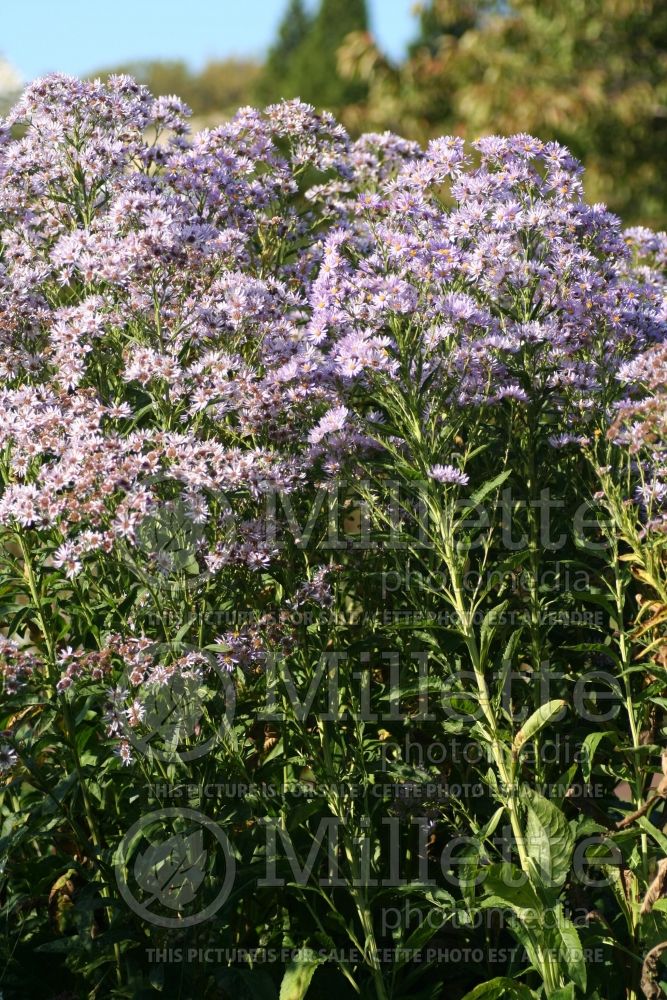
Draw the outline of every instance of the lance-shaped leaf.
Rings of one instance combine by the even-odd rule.
[[[507,480],[512,473],[512,469],[506,469],[498,475],[485,483],[470,496],[467,502],[461,508],[461,516],[463,517],[482,503],[495,489],[499,489],[502,484]]]
[[[594,757],[600,742],[606,737],[615,737],[613,731],[596,731],[589,734],[583,742],[581,753],[581,766],[583,778],[586,782],[590,781],[592,773],[592,768]]]
[[[303,1000],[307,992],[317,966],[324,960],[308,949],[302,949],[286,970],[281,983],[280,994],[280,1000]]]
[[[172,909],[178,910],[192,901],[204,878],[207,853],[203,846],[203,830],[198,830],[187,836],[175,834],[160,845],[150,845],[137,859],[134,866],[134,874],[139,886],[162,904]]]
[[[560,904],[552,910],[556,918],[548,929],[547,935],[551,940],[552,949],[558,954],[560,966],[565,974],[563,978],[570,979],[585,995],[587,982],[587,972],[583,949],[578,932],[574,924],[564,913]]]
[[[561,699],[555,699],[541,706],[528,718],[515,737],[512,748],[513,755],[518,756],[527,743],[535,737],[547,723],[566,707],[566,702]]]
[[[498,605],[490,609],[486,614],[483,619],[480,631],[480,658],[482,663],[485,663],[488,654],[495,636],[504,621],[505,612],[509,603],[506,599]]]

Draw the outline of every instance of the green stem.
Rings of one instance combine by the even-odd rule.
[[[526,846],[521,820],[514,768],[508,765],[498,733],[498,725],[485,674],[476,637],[470,624],[470,616],[466,613],[461,586],[453,559],[449,566],[456,603],[456,609],[464,629],[464,637],[473,669],[478,690],[479,704],[488,726],[493,760],[507,795],[505,804],[509,818],[522,871],[530,881],[532,872],[529,855]],[[560,980],[557,963],[548,951],[539,948],[545,987],[548,996],[557,990],[560,984]]]
[[[612,542],[612,561],[614,569],[614,597],[616,608],[617,628],[619,637],[618,644],[624,692],[624,699],[633,746],[632,765],[634,778],[633,785],[634,806],[637,810],[642,806],[644,799],[645,776],[641,764],[641,747],[640,730],[635,711],[631,680],[628,671],[631,664],[631,652],[624,625],[625,599],[625,585],[618,558],[618,549],[617,540],[614,535]],[[646,832],[642,832],[640,838],[642,861],[643,878],[648,881],[648,840]]]

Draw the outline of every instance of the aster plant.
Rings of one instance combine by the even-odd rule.
[[[117,75],[103,84],[55,75],[31,84],[0,129],[0,467],[2,736],[0,740],[3,944],[7,996],[315,996],[528,998],[611,1000],[659,995],[667,841],[662,831],[666,591],[664,549],[665,236],[623,228],[618,217],[582,199],[581,167],[564,147],[528,136],[433,140],[426,149],[386,132],[351,140],[334,118],[298,101],[239,111],[231,122],[191,136],[186,106]]]

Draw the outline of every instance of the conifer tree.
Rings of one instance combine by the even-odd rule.
[[[298,89],[295,70],[295,57],[306,40],[312,28],[312,19],[305,8],[303,0],[291,0],[279,28],[276,40],[268,53],[263,73],[258,86],[258,98],[265,103],[275,102],[282,98],[297,97]]]
[[[322,0],[310,31],[295,56],[295,82],[299,89],[298,96],[320,108],[336,109],[363,98],[367,91],[363,83],[342,78],[338,68],[337,53],[345,39],[351,32],[368,30],[368,18],[366,0]]]

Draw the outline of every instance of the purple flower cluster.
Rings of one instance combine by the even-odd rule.
[[[433,479],[442,484],[447,485],[458,485],[465,486],[469,481],[469,476],[451,465],[443,465],[437,464],[431,468],[430,475]]]
[[[26,683],[35,671],[43,667],[41,659],[28,649],[23,648],[15,641],[0,634],[0,675],[3,692],[7,695],[13,694]]]
[[[623,234],[619,221],[602,206],[582,202],[581,168],[565,148],[524,135],[484,138],[467,149],[457,137],[433,140],[426,150],[388,133],[351,140],[333,118],[295,100],[260,111],[244,107],[228,124],[190,136],[187,109],[175,98],[156,98],[126,76],[91,83],[57,75],[33,82],[0,129],[0,404],[2,408],[0,530],[38,535],[48,570],[75,581],[91,562],[109,565],[140,544],[142,526],[175,499],[198,530],[195,554],[203,579],[256,580],[280,564],[281,554],[261,521],[262,502],[269,491],[302,495],[381,447],[376,432],[387,415],[372,404],[375,388],[389,385],[396,394],[422,393],[425,420],[473,410],[479,421],[503,408],[539,407],[553,415],[552,444],[581,443],[617,375],[642,385],[666,331],[667,309],[658,264],[666,258],[666,237],[641,230]],[[420,469],[441,484],[467,486],[469,475],[444,438],[437,462]],[[230,663],[255,661],[263,642],[247,632],[227,636]],[[326,576],[315,565],[310,583],[285,599],[330,601]],[[77,652],[64,662],[61,690],[92,664]],[[136,683],[146,683],[143,650],[137,649]]]
[[[608,437],[628,454],[636,485],[633,499],[639,505],[644,531],[667,533],[667,346],[663,344],[650,349],[624,365],[619,371],[619,378],[630,390],[630,395],[618,405],[616,418],[608,433]]]

